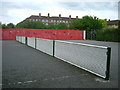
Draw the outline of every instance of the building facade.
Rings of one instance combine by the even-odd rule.
[[[21,22],[28,21],[39,21],[43,23],[44,25],[48,26],[52,24],[55,25],[59,23],[66,23],[67,24],[71,22],[72,20],[77,19],[78,19],[78,16],[75,17],[77,18],[72,18],[70,14],[69,17],[62,17],[60,13],[59,16],[50,16],[49,12],[47,16],[41,16],[41,13],[38,14],[40,15],[32,15]],[[107,21],[108,26],[112,26],[113,27],[118,28],[119,22],[120,20],[110,20],[109,18],[108,22],[106,18],[105,20]],[[99,19],[95,17],[93,17],[96,19]]]
[[[118,28],[119,26],[119,24],[120,20],[108,20],[107,22],[108,26],[115,27],[113,28]]]
[[[64,23],[68,24],[68,23],[72,21],[70,20],[77,19],[78,19],[78,16],[75,17],[77,18],[72,18],[70,14],[69,17],[61,17],[61,14],[58,15],[60,16],[52,16],[52,18],[48,12],[48,16],[41,16],[41,13],[38,14],[40,15],[31,15],[31,16],[27,18],[23,21],[21,22],[27,21],[25,20],[32,21],[39,21],[46,25],[47,26],[51,24],[54,24],[55,25],[59,23]]]

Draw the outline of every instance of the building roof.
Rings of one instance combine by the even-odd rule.
[[[54,16],[50,17],[46,16],[42,16],[32,15],[31,16],[27,18],[32,19],[37,19],[41,18],[48,19],[46,18],[55,19],[60,19],[63,20],[61,19],[65,20],[69,20],[69,17],[60,17]],[[72,18],[70,19],[74,19],[76,18]]]
[[[110,20],[112,21],[107,21],[108,25],[118,25],[118,24],[120,20]]]

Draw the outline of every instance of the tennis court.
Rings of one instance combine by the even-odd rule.
[[[73,42],[99,45],[110,46],[112,49],[111,55],[110,76],[110,80],[108,81],[105,80],[90,73],[85,71],[85,70],[79,68],[65,62],[57,58],[51,56],[33,48],[27,46],[16,41],[3,41],[3,45],[2,47],[3,51],[2,52],[2,72],[3,88],[9,87],[16,88],[26,88],[24,87],[31,88],[117,88],[118,86],[118,47],[119,43],[109,42],[90,41],[88,40],[83,41],[81,40],[70,40],[68,41]]]

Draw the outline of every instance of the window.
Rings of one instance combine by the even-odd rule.
[[[53,22],[53,20],[50,21]]]
[[[56,22],[56,20],[53,21]]]
[[[43,23],[45,20],[42,20]]]
[[[36,21],[34,19],[31,21]]]
[[[48,23],[45,24],[48,25]]]
[[[48,22],[48,20],[45,21]]]

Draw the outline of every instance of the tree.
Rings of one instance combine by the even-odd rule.
[[[2,28],[5,29],[7,28],[6,24],[2,24]]]
[[[99,22],[102,23],[102,28],[107,27],[107,21],[102,19],[98,19]]]
[[[97,20],[99,19],[94,18],[91,16],[86,16],[82,17],[82,19],[78,19],[74,20],[70,23],[70,29],[74,29],[83,30],[92,30],[95,29],[93,30],[100,29],[102,28],[102,21]]]
[[[81,24],[81,19],[74,19],[76,20],[72,20],[70,24],[69,22],[69,29],[72,29],[77,30],[78,29],[79,30],[83,28],[81,26],[82,22]]]
[[[67,24],[63,23],[59,23],[55,26],[57,30],[58,29],[68,29],[68,28]]]
[[[2,25],[0,21],[0,30],[2,27]]]
[[[41,22],[37,21],[38,22],[30,21],[26,21],[24,22],[18,23],[16,26],[16,28],[24,28],[37,29],[43,29],[47,27]]]
[[[8,25],[7,23],[7,28],[15,28],[15,25],[13,23],[9,23]]]
[[[50,23],[46,28],[47,29],[56,29],[56,25]]]

